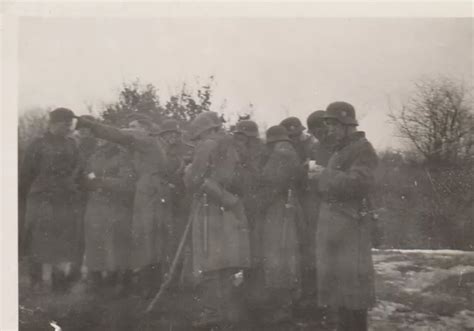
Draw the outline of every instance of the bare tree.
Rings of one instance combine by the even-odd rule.
[[[437,163],[441,164],[455,162],[460,158],[472,155],[472,149],[474,141],[474,121],[473,110],[467,90],[463,84],[456,82],[445,77],[440,78],[422,79],[416,82],[413,96],[403,105],[401,110],[397,112],[391,112],[390,117],[395,124],[401,137],[409,140],[413,145],[426,159],[430,163]]]

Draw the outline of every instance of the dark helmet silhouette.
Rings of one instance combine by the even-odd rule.
[[[346,102],[338,102],[334,102],[329,105],[326,110],[325,119],[334,119],[345,125],[355,126],[359,125],[356,119],[355,111],[354,107],[350,104]]]
[[[268,129],[266,133],[266,142],[269,143],[277,142],[282,141],[290,141],[288,134],[288,132],[285,127],[281,125],[276,125],[278,126],[273,126]]]
[[[258,126],[254,121],[248,120],[242,120],[238,122],[237,122],[233,131],[233,133],[240,133],[245,135],[249,137],[258,137],[259,133]]]

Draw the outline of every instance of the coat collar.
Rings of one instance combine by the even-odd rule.
[[[339,150],[361,139],[364,139],[365,137],[365,132],[361,131],[358,131],[351,134],[344,139],[337,145],[336,150]]]

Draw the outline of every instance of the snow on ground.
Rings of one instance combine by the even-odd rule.
[[[422,330],[474,331],[474,252],[466,252],[446,250],[374,250],[373,255],[376,278],[376,287],[377,305],[370,312],[370,331],[415,331]],[[111,301],[99,303],[92,299],[80,295],[85,291],[75,289],[62,297],[53,297],[45,294],[33,295],[29,292],[24,272],[20,271],[20,325],[22,330],[38,330],[38,323],[47,325],[50,330],[49,322],[55,319],[64,330],[69,329],[71,325],[79,325],[88,330],[120,329],[122,323],[128,331],[134,329],[129,323],[134,320],[136,311],[141,309],[133,299]],[[283,330],[310,330],[314,329],[331,330],[330,324],[323,328],[316,328],[312,319],[294,321],[294,327]],[[176,307],[171,308],[181,321],[187,304],[182,297],[175,303]],[[173,327],[177,330],[190,330],[185,327],[181,328]]]
[[[411,254],[438,255],[442,256],[443,255],[456,255],[469,256],[474,257],[474,252],[458,250],[450,250],[446,249],[442,250],[442,249],[438,250],[418,249],[373,249],[372,251],[376,253],[378,252],[383,253],[392,253],[390,252],[396,253]]]
[[[374,250],[374,264],[377,275],[376,288],[378,300],[377,305],[370,313],[371,319],[371,330],[448,330],[453,331],[474,330],[474,252],[468,252],[445,250]]]

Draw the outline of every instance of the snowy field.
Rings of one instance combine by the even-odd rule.
[[[378,304],[370,313],[372,330],[474,330],[474,252],[468,252],[445,250],[434,251],[422,250],[374,250],[374,260],[377,277],[376,281]]]
[[[451,331],[464,330],[474,330],[474,252],[466,252],[446,250],[433,251],[417,250],[373,250],[376,273],[377,305],[370,313],[370,330],[447,330]],[[26,277],[20,276],[20,330],[52,330],[51,321],[55,320],[61,326],[63,331],[76,330],[136,330],[138,312],[144,309],[146,302],[139,302],[132,299],[97,298],[86,293],[80,283],[72,292],[54,297],[39,293],[28,292]],[[193,304],[188,296],[170,294],[167,301],[168,309],[154,315],[155,320],[148,324],[148,328],[141,327],[138,329],[163,330],[190,330],[189,317]],[[263,326],[258,330],[332,330],[334,325],[331,316],[316,316],[313,312],[304,317],[295,318],[291,323],[279,326]],[[24,276],[24,271],[20,269],[20,274]],[[251,328],[243,329],[238,330],[256,330]]]

